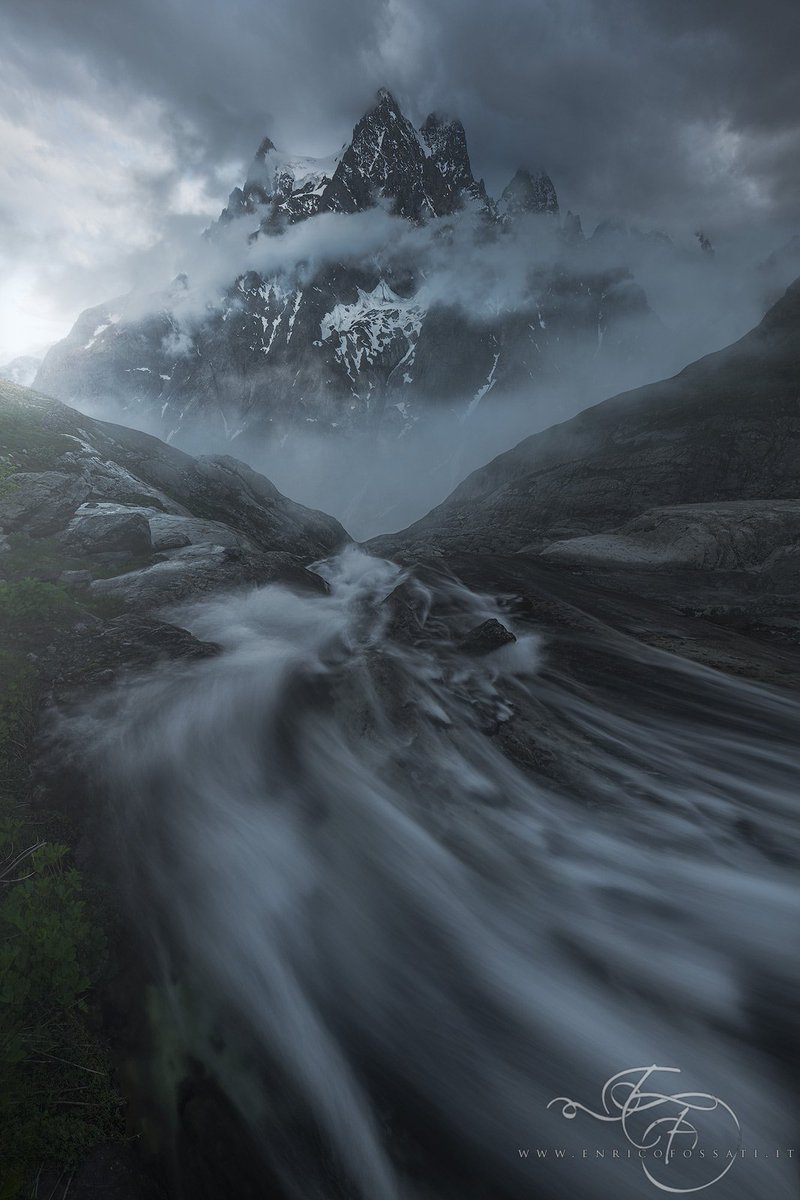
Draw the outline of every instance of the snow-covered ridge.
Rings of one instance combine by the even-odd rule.
[[[334,174],[342,152],[319,158],[286,154],[271,145],[262,157],[257,156],[250,170],[245,186],[257,184],[263,187],[269,198],[279,197],[283,199],[298,191],[321,193]]]
[[[414,298],[404,298],[397,295],[382,279],[370,293],[359,288],[357,301],[349,304],[339,303],[323,317],[320,327],[320,338],[323,343],[333,342],[335,358],[345,369],[353,382],[365,364],[371,365],[391,347],[392,343],[397,342],[398,364],[410,368],[413,362],[415,349],[426,311]]]

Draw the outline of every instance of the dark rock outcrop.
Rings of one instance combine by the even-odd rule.
[[[135,512],[123,513],[77,515],[73,518],[63,536],[64,543],[74,552],[90,555],[107,552],[137,557],[151,553],[153,548],[149,522],[144,515]]]
[[[639,570],[728,570],[757,569],[768,564],[775,554],[800,546],[800,500],[756,500],[681,505],[652,509],[611,531],[553,542],[541,553],[550,562],[574,566],[604,565]]]
[[[34,472],[19,471],[0,496],[0,529],[8,531],[24,529],[35,535],[44,535],[66,527],[77,506],[89,495],[90,487],[86,480],[60,471]]]
[[[297,556],[281,552],[252,552],[211,544],[202,544],[178,549],[158,562],[109,578],[101,578],[92,582],[91,590],[95,595],[117,597],[136,609],[153,610],[188,598],[237,587],[245,584],[260,585],[278,581],[298,591],[324,593],[327,587],[321,578],[305,568]]]
[[[541,169],[533,173],[525,168],[519,168],[501,195],[498,205],[499,216],[508,219],[524,214],[546,214],[557,216],[559,208],[556,190],[548,174]]]
[[[468,632],[460,643],[460,647],[465,653],[478,655],[490,653],[517,640],[514,634],[495,618],[490,618]]]
[[[356,124],[351,142],[343,154],[322,203],[328,211],[348,213],[363,211],[382,199],[390,200],[395,214],[417,220],[424,216],[437,215],[434,199],[428,192],[427,184],[426,157],[416,131],[410,121],[403,115],[394,99],[386,89],[382,89],[375,107]]]
[[[349,539],[335,519],[290,501],[260,474],[227,455],[196,459],[148,435],[105,422],[97,422],[60,403],[10,384],[0,384],[0,459],[11,472],[3,481],[0,496],[0,535],[9,542],[0,572],[16,569],[15,538],[27,539],[25,552],[43,575],[73,586],[87,586],[86,572],[113,561],[119,574],[90,581],[92,595],[110,595],[143,609],[154,608],[191,595],[225,587],[279,580],[306,590],[326,590],[322,579],[305,569],[307,563],[336,551]],[[17,470],[31,461],[53,467],[45,471]]]

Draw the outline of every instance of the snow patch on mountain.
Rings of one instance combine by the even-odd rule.
[[[288,195],[297,190],[314,191],[320,193],[326,183],[333,176],[341,155],[335,154],[319,158],[283,154],[273,147],[267,156],[265,162],[265,177],[269,182],[270,194]]]
[[[484,397],[491,391],[495,384],[496,380],[496,373],[500,355],[499,351],[494,354],[492,366],[486,380],[478,389],[469,403],[466,410],[465,417],[467,417],[474,412]]]
[[[88,350],[92,348],[102,333],[110,327],[110,322],[102,323],[96,327],[89,340],[83,347],[84,350]]]
[[[372,291],[366,292],[359,288],[357,301],[349,304],[341,302],[323,316],[320,326],[320,339],[322,343],[333,342],[335,356],[353,381],[366,363],[372,365],[393,343],[405,341],[405,350],[399,362],[410,368],[426,310],[413,298],[403,298],[396,294],[384,280],[380,280]]]

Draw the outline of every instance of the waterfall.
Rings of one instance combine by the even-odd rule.
[[[703,1189],[728,1165],[716,1194],[728,1200],[752,1200],[756,1170],[761,1195],[787,1199],[796,1193],[791,1086],[774,1051],[792,1032],[775,1024],[799,994],[797,703],[789,695],[707,669],[614,634],[575,633],[567,647],[516,617],[506,601],[470,591],[444,571],[413,578],[396,566],[351,548],[316,568],[330,583],[328,596],[299,596],[277,584],[191,603],[169,618],[220,649],[214,657],[152,670],[70,720],[67,728],[104,798],[116,877],[132,917],[148,932],[181,1015],[186,1054],[200,1060],[238,1108],[290,1196],[310,1200],[346,1195],[365,1200],[563,1200],[638,1200],[663,1186],[680,1193]],[[654,1120],[672,1115],[667,1097],[689,1092],[719,1098],[735,1115],[738,1131],[722,1107],[700,1113],[694,1154],[641,1159],[632,1147],[644,1131],[578,1111],[565,1120],[563,1097],[597,1113],[607,1079],[651,1064],[681,1070],[649,1081],[665,1094]],[[512,629],[518,640],[482,656],[464,646],[467,632],[493,616]],[[304,1114],[305,1144],[289,1150],[298,1111]],[[580,676],[569,666],[579,651],[594,665]]]

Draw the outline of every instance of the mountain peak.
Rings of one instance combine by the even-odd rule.
[[[566,243],[570,245],[578,245],[585,240],[580,215],[568,209],[562,228],[562,234]]]
[[[242,187],[234,189],[221,216],[222,222],[259,213],[262,231],[273,233],[289,223],[323,212],[355,213],[387,200],[395,214],[416,221],[453,214],[466,206],[491,220],[511,218],[525,212],[558,214],[558,202],[552,182],[545,172],[519,168],[498,205],[488,197],[482,181],[476,181],[472,171],[464,126],[459,119],[434,110],[417,131],[387,87],[378,89],[374,104],[354,126],[351,141],[337,154],[321,160],[279,152],[271,138],[265,135],[258,147]]]
[[[356,123],[350,144],[343,153],[330,187],[324,198],[324,207],[330,211],[349,212],[363,211],[381,198],[392,200],[394,213],[417,220],[435,211],[428,197],[424,177],[425,152],[413,125],[401,111],[389,90],[383,87],[378,93],[376,105]]]
[[[376,93],[375,104],[372,111],[384,110],[392,113],[396,116],[401,115],[401,111],[399,106],[393,95],[387,87],[380,87]]]
[[[456,118],[448,118],[436,113],[431,113],[420,128],[420,136],[429,153],[431,158],[439,173],[454,192],[472,187],[475,183],[467,147],[466,135],[463,124]],[[457,196],[453,195],[453,201],[457,201]]]
[[[319,210],[322,193],[333,177],[340,155],[334,155],[324,158],[290,155],[280,152],[269,137],[264,136],[251,163],[243,187],[234,189],[221,216],[223,223],[243,215],[250,215],[266,207],[269,211],[262,224],[272,225],[313,215]]]
[[[265,136],[260,143],[255,155],[255,160],[264,160],[269,152],[276,150],[275,145],[269,137]]]
[[[559,208],[556,190],[548,174],[541,168],[533,171],[524,167],[519,167],[514,176],[503,192],[498,207],[501,217],[512,217],[525,213],[545,213],[557,216]]]
[[[462,122],[457,118],[452,118],[437,112],[431,112],[427,117],[420,128],[420,132],[426,141],[435,139],[451,132],[466,139]]]

